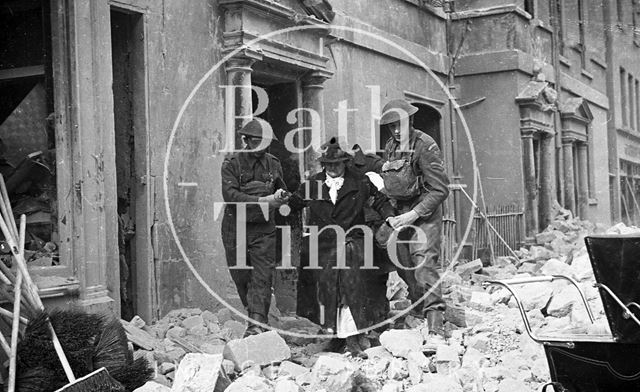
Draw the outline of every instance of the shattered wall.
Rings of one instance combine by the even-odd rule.
[[[175,243],[166,213],[162,179],[170,131],[185,100],[196,84],[220,58],[220,46],[221,18],[215,1],[200,1],[186,2],[172,0],[160,2],[150,2],[147,17],[149,113],[151,175],[155,178],[155,209],[151,212],[155,217],[152,242],[153,246],[159,313],[164,314],[174,308],[193,306],[212,308],[219,306],[204,290],[187,267]],[[212,200],[219,199],[220,171],[222,155],[219,151],[223,133],[223,91],[217,86],[225,84],[224,69],[218,69],[200,89],[184,112],[183,121],[179,124],[171,154],[168,158],[169,200],[174,227],[190,260],[206,282],[225,294],[235,291],[224,264],[224,253],[220,238],[219,220],[215,220]],[[193,187],[179,187],[178,182],[198,183]]]

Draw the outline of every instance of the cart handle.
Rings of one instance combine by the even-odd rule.
[[[626,319],[631,319],[640,326],[640,321],[633,313],[628,307],[633,306],[640,309],[640,306],[634,302],[630,302],[629,304],[625,305],[613,291],[604,284],[600,283],[594,283],[594,287],[602,289],[613,298],[616,303],[623,309],[623,317]]]
[[[595,321],[592,311],[585,296],[583,292],[576,281],[572,278],[564,275],[550,275],[548,276],[530,277],[522,278],[518,278],[496,281],[490,281],[490,283],[495,283],[503,285],[506,288],[516,297],[515,292],[508,286],[513,285],[534,283],[547,282],[552,282],[560,279],[565,280],[571,283],[576,289],[580,295],[581,298],[589,317],[591,323],[594,323]]]
[[[578,290],[591,322],[594,323],[594,318],[591,309],[585,296],[578,284],[574,279],[563,275],[550,275],[552,276],[547,276],[520,278],[492,281],[485,282],[484,286],[493,285],[499,285],[507,289],[512,294],[517,305],[524,323],[527,333],[531,339],[540,344],[551,344],[548,340],[544,340],[539,337],[532,331],[528,317],[526,312],[519,297],[513,288],[512,285],[546,282],[551,282],[558,279],[563,279],[568,281]],[[553,344],[566,346],[572,349],[575,345],[571,342],[554,342]]]

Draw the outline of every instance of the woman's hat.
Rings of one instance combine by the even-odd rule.
[[[320,150],[321,154],[322,154],[318,160],[322,163],[332,163],[350,160],[351,156],[346,152],[340,148],[338,141],[336,137],[332,137],[328,142],[322,145]]]

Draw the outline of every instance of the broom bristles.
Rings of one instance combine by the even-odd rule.
[[[101,368],[88,374],[65,386],[57,390],[56,392],[85,392],[89,391],[96,392],[125,392],[124,386],[110,376],[106,368]]]
[[[103,330],[95,346],[93,361],[95,368],[105,367],[111,373],[117,368],[125,366],[131,362],[130,354],[128,348],[126,334],[120,321],[116,319],[112,319],[104,324]]]

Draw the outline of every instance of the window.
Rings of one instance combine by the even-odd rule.
[[[636,117],[635,115],[636,123],[636,130],[640,132],[640,81],[636,79],[634,85],[635,105],[636,103],[635,109]]]
[[[30,266],[49,267],[59,264],[58,247],[57,202],[55,133],[52,119],[53,107],[53,89],[51,55],[51,13],[48,1],[37,2],[7,2],[0,5],[0,23],[3,27],[0,42],[0,172],[5,178],[15,216],[23,214],[27,216],[26,259]]]
[[[578,0],[578,19],[579,36],[578,49],[580,52],[581,64],[581,68],[584,69],[586,68],[586,51],[585,32],[585,28],[586,13],[585,9],[584,0]]]
[[[636,45],[640,46],[640,28],[637,26],[640,21],[640,0],[632,0],[632,12],[633,34],[633,38]]]
[[[525,11],[530,14],[532,18],[536,18],[535,11],[535,0],[525,0],[524,5]]]
[[[629,120],[628,123],[630,129],[635,129],[635,109],[636,105],[635,104],[634,83],[634,79],[632,75],[628,73],[628,83],[625,87],[628,91]]]
[[[555,3],[556,5],[557,29],[558,45],[559,53],[564,56],[564,45],[565,47],[564,38],[564,0],[559,0]]]
[[[620,71],[620,102],[622,122],[622,126],[628,126],[628,116],[627,99],[626,72],[621,66]]]
[[[624,0],[616,0],[617,22],[618,21],[619,26],[622,26],[623,22],[623,1],[626,1]]]

